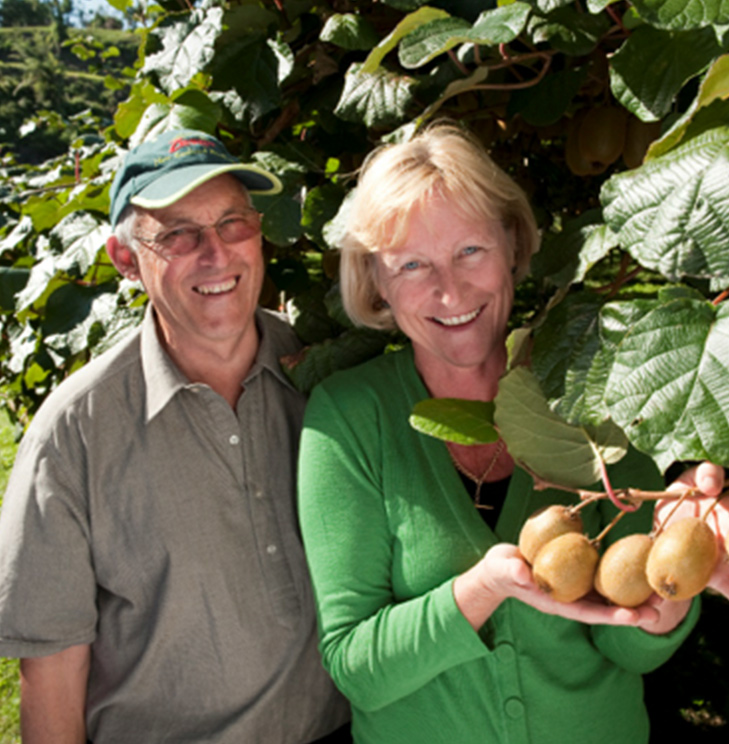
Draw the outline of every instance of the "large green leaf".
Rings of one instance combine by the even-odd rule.
[[[186,87],[193,79],[215,56],[215,43],[223,28],[223,9],[211,7],[208,11],[198,10],[186,15],[176,14],[168,25],[162,25],[153,32],[160,39],[162,50],[146,57],[142,72],[156,74],[162,88],[169,94],[180,88]]]
[[[498,440],[499,435],[493,425],[494,404],[491,402],[446,398],[420,400],[414,407],[409,419],[410,425],[419,432],[448,442],[465,445],[473,445],[491,443]]]
[[[729,165],[729,126],[712,130],[687,142],[669,153],[629,172],[612,177],[603,187],[601,195],[606,223],[617,233],[621,246],[643,265],[658,271],[671,280],[686,276],[712,279],[717,286],[729,284],[729,180],[727,176]]]
[[[32,267],[26,287],[17,296],[17,310],[25,309],[43,297],[49,295],[52,289],[51,280],[61,274],[83,277],[96,260],[98,253],[104,250],[105,241],[109,233],[108,225],[98,223],[91,215],[79,212],[65,217],[51,233],[60,242],[64,252],[59,255],[48,253]]]
[[[596,332],[600,310],[604,300],[593,292],[581,292],[569,295],[561,302],[551,308],[545,321],[534,331],[534,344],[532,350],[532,369],[548,399],[561,399],[569,386],[579,395],[584,392],[584,384],[578,381],[583,380],[591,365],[599,343],[599,337]]]
[[[370,53],[360,69],[363,75],[375,73],[386,55],[397,46],[401,39],[419,26],[439,18],[446,18],[450,15],[444,10],[427,7],[423,7],[404,17],[395,27]]]
[[[361,15],[350,13],[343,14],[335,13],[328,18],[320,34],[320,39],[325,42],[331,43],[348,50],[369,50],[378,44],[379,37],[374,27],[367,18]]]
[[[528,123],[538,127],[554,124],[563,116],[585,80],[586,67],[576,69],[559,71],[547,75],[535,86],[520,90],[516,90],[512,93],[509,104],[509,114],[518,114]]]
[[[611,87],[614,95],[623,105],[644,121],[658,120],[670,111],[676,96],[687,81],[704,71],[722,51],[711,28],[688,31],[668,31],[645,26],[635,30],[611,58],[610,65]]]
[[[545,233],[542,246],[532,260],[531,271],[534,276],[548,280],[558,287],[565,287],[582,281],[590,269],[618,245],[617,236],[602,222],[602,213],[598,210],[590,210],[566,224],[561,231]]]
[[[567,487],[588,487],[601,478],[601,463],[613,463],[622,458],[627,450],[627,442],[622,432],[610,423],[596,429],[569,425],[550,410],[534,374],[522,367],[516,367],[501,380],[495,403],[495,422],[512,456],[544,480]]]
[[[567,7],[560,7],[543,16],[534,14],[529,20],[528,29],[534,43],[540,44],[548,42],[556,49],[570,55],[587,55],[596,47],[598,42],[609,27],[609,23],[603,15],[593,15],[579,12],[571,5]]]
[[[353,122],[363,122],[369,127],[390,127],[396,125],[405,119],[407,110],[413,99],[413,92],[416,82],[414,78],[382,69],[378,69],[372,73],[363,72],[362,66],[355,64],[346,72],[344,88],[334,114],[345,120]]]
[[[654,26],[660,28],[684,30],[685,29],[700,28],[712,25],[726,25],[729,21],[729,4],[724,0],[633,0],[633,4],[641,17]]]
[[[675,461],[708,460],[729,466],[729,305],[721,304],[717,307],[704,300],[680,298],[658,306],[635,324],[619,345],[606,390],[606,401],[614,421],[621,426],[634,446],[651,455],[662,472]]]
[[[26,268],[0,267],[0,311],[11,312],[15,310],[15,295],[25,287],[29,277],[30,270]]]
[[[714,62],[702,81],[697,95],[683,116],[678,119],[667,133],[649,147],[645,160],[653,159],[664,154],[685,139],[689,139],[710,129],[720,126],[729,119],[729,55],[723,55]],[[706,117],[702,116],[709,107],[719,109],[707,126],[703,121]]]
[[[262,229],[265,236],[272,243],[282,246],[291,245],[302,236],[300,195],[306,170],[301,164],[288,160],[270,151],[257,151],[253,158],[255,163],[278,177],[284,188],[280,193],[273,195],[252,195],[253,200],[258,210],[262,212]]]
[[[531,8],[527,3],[515,2],[505,6],[484,12],[472,26],[462,19],[453,17],[434,20],[419,26],[402,39],[399,49],[399,60],[404,67],[413,68],[420,67],[436,57],[461,44],[468,43],[489,46],[510,42],[520,34],[524,27]]]
[[[214,88],[219,91],[235,90],[242,104],[242,112],[238,112],[239,118],[248,118],[254,122],[279,106],[281,102],[281,94],[279,86],[279,76],[287,74],[278,70],[283,66],[286,71],[290,69],[285,56],[279,52],[286,47],[271,44],[263,34],[250,34],[231,41],[217,52],[210,68],[213,78]]]

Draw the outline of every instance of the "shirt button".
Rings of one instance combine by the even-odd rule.
[[[277,546],[273,544],[271,544],[267,546],[266,550],[269,555],[274,555],[277,551]]]
[[[229,437],[229,442],[231,445],[235,445],[239,444],[240,440],[239,436],[235,434],[234,434]]]

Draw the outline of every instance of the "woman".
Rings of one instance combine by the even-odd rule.
[[[416,433],[407,423],[412,404],[429,396],[492,400],[506,364],[505,336],[515,281],[524,275],[539,238],[526,197],[474,141],[455,127],[440,125],[407,142],[377,151],[365,165],[351,210],[342,255],[342,292],[346,310],[356,323],[376,328],[399,327],[412,341],[408,347],[329,378],[314,391],[307,412],[300,454],[300,517],[319,610],[323,664],[353,705],[353,737],[358,744],[509,742],[647,742],[649,725],[643,704],[641,674],[663,663],[692,629],[698,609],[689,602],[653,604],[632,611],[587,601],[562,606],[538,590],[514,544],[523,521],[540,506],[570,499],[564,492],[534,492],[529,475],[515,466],[503,442],[473,447],[450,445]],[[660,487],[660,477],[643,459],[632,455],[621,462],[613,483]],[[602,506],[585,510],[586,530],[594,535],[607,518]],[[633,530],[650,526],[650,513],[631,515]]]

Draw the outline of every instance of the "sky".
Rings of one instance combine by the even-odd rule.
[[[74,6],[78,11],[82,11],[88,18],[89,14],[93,15],[97,10],[105,15],[122,17],[120,13],[113,8],[106,0],[75,0]]]

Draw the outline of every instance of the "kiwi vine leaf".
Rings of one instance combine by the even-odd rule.
[[[175,126],[217,133],[235,155],[274,171],[285,185],[282,195],[256,200],[262,213],[267,274],[260,303],[288,312],[307,349],[283,363],[293,382],[306,391],[331,372],[379,354],[403,340],[396,334],[351,327],[339,300],[336,250],[359,165],[376,145],[405,138],[436,117],[446,116],[467,126],[530,194],[544,238],[529,280],[518,288],[513,325],[519,332],[519,348],[532,364],[529,376],[515,369],[505,380],[493,414],[498,430],[528,430],[527,411],[535,418],[528,450],[544,449],[551,464],[562,460],[546,439],[579,445],[581,463],[568,459],[569,479],[595,479],[595,458],[616,458],[626,441],[652,456],[663,470],[674,460],[708,457],[729,465],[727,403],[722,384],[727,368],[723,290],[729,287],[729,187],[726,180],[729,133],[729,38],[725,5],[684,0],[495,2],[490,8],[475,0],[429,5],[423,0],[365,0],[356,4],[287,0],[274,3],[198,0],[185,6],[167,1],[149,6],[131,34],[138,42],[138,62],[105,79],[119,102],[106,118],[83,111],[62,122],[49,111],[26,123],[22,132],[57,128],[72,144],[44,163],[19,162],[4,148],[0,168],[0,390],[12,415],[23,427],[57,383],[137,325],[146,300],[142,287],[121,280],[105,256],[109,186],[120,159],[131,146]],[[442,419],[429,402],[415,424],[441,432],[456,419],[458,436],[471,437],[472,412],[452,407]],[[135,0],[112,0],[115,8],[134,13]],[[489,415],[477,436],[494,436]],[[620,122],[611,132],[600,125],[607,120]]]

